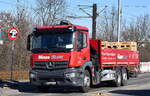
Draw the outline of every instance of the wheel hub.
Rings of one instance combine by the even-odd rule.
[[[126,80],[127,80],[127,74],[125,73],[123,73],[123,79]]]
[[[85,76],[84,81],[84,85],[87,87],[91,86],[90,85],[90,78],[87,76]]]
[[[119,84],[120,82],[121,84],[121,77],[119,73],[118,75],[118,80],[117,78]]]

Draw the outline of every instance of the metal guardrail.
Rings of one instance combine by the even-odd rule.
[[[141,73],[150,72],[150,62],[140,62],[140,69]]]

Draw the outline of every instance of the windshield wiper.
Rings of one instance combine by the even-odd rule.
[[[49,52],[51,51],[47,48],[35,48],[30,51],[34,52],[32,53],[43,52],[46,53],[44,52]]]
[[[47,48],[61,48],[66,49],[66,46],[50,46]]]

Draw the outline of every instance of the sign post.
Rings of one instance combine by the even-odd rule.
[[[2,39],[3,36],[2,27],[0,27],[0,45],[3,45],[3,37]]]
[[[14,50],[15,44],[14,40],[16,40],[18,38],[19,34],[18,35],[19,30],[17,28],[13,27],[14,28],[10,28],[8,31],[8,36],[10,40],[11,38],[12,42],[12,61],[10,71],[11,69],[11,73],[10,76],[11,74],[10,79],[13,80],[13,62],[14,64],[13,60]]]

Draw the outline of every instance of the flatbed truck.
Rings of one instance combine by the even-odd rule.
[[[28,36],[27,43],[27,49],[31,51],[32,52],[31,59],[30,82],[40,90],[44,90],[49,88],[51,86],[69,86],[78,87],[79,90],[83,92],[87,92],[91,86],[93,86],[99,84],[103,82],[107,82],[112,85],[119,87],[119,86],[123,86],[127,84],[127,80],[134,74],[138,74],[137,73],[139,69],[139,55],[138,51],[135,51],[120,49],[102,48],[102,40],[94,40],[90,39],[88,29],[87,27],[65,23],[63,26],[63,24],[54,26],[49,26],[35,27],[32,33]]]

